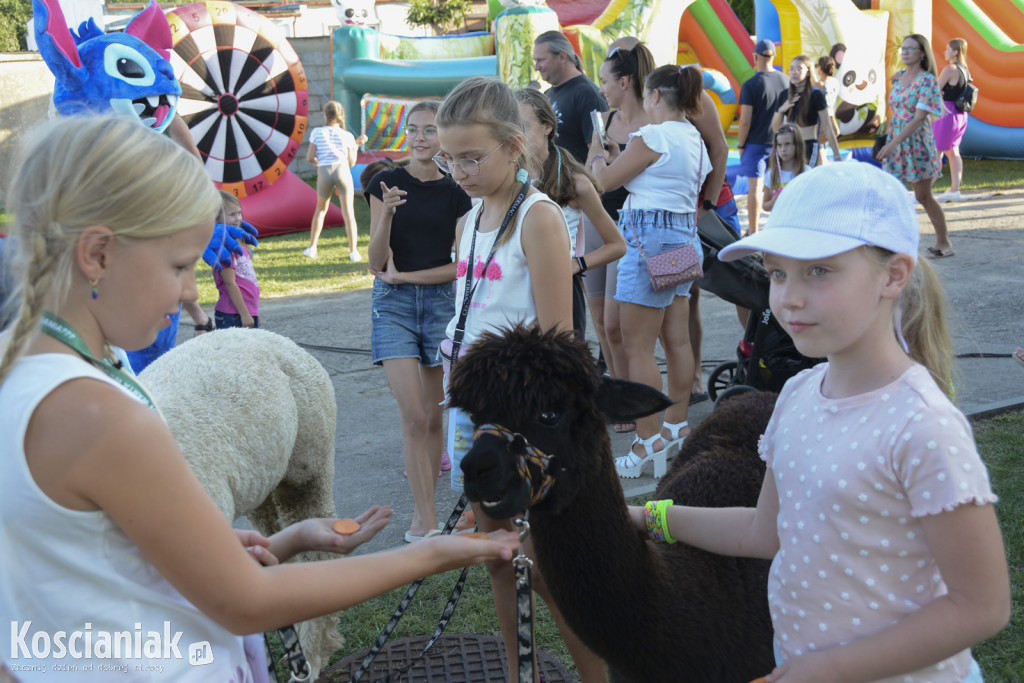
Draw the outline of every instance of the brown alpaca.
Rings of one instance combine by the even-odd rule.
[[[503,335],[484,334],[453,368],[450,389],[451,404],[470,413],[476,425],[499,424],[518,434],[511,443],[500,437],[481,433],[462,463],[466,494],[495,518],[509,518],[527,507],[543,476],[538,465],[529,465],[530,481],[518,476],[515,461],[527,443],[552,457],[547,471],[555,478],[547,495],[529,508],[536,558],[556,603],[575,633],[607,662],[614,681],[746,683],[774,669],[766,591],[769,562],[713,555],[684,544],[650,543],[630,522],[620,482],[616,475],[606,423],[631,420],[663,409],[670,403],[663,394],[643,385],[602,377],[586,346],[565,333],[545,332],[519,326]],[[765,469],[755,449],[770,416],[775,396],[757,393],[740,396],[717,409],[687,439],[655,495],[680,504],[717,507],[756,505]]]

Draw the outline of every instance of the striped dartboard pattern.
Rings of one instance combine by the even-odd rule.
[[[211,0],[178,7],[167,14],[174,46],[170,59],[182,89],[177,110],[190,129],[212,179],[223,189],[241,198],[271,186],[281,177],[296,154],[307,127],[308,95],[306,77],[296,53],[277,27],[256,12],[232,3]]]

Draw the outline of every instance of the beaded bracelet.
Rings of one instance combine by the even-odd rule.
[[[667,509],[674,504],[672,499],[662,499],[664,500],[648,501],[645,505],[645,519],[649,537],[656,542],[665,542],[671,544],[677,541],[670,535],[668,524],[666,517]]]

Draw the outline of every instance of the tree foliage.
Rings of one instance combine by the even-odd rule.
[[[464,23],[466,14],[471,7],[471,0],[411,0],[406,19],[411,26],[431,26],[439,33],[455,28]]]
[[[755,31],[754,13],[753,0],[728,0],[728,3],[736,14],[738,18],[747,30],[747,32],[753,34]]]
[[[7,52],[22,51],[27,50],[27,30],[26,23],[32,16],[32,9],[31,0],[0,0],[0,51]]]

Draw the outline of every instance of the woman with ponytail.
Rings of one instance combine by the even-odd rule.
[[[660,337],[665,352],[669,395],[675,403],[666,410],[663,424],[657,414],[636,420],[636,437],[628,453],[615,460],[620,477],[637,478],[648,462],[653,462],[655,478],[666,472],[666,459],[676,452],[689,432],[687,414],[694,374],[694,362],[689,333],[689,299],[692,282],[655,292],[651,284],[640,248],[651,255],[690,243],[701,253],[695,222],[699,191],[711,169],[711,162],[700,134],[687,117],[700,116],[703,76],[697,69],[668,65],[654,70],[644,79],[643,104],[651,124],[641,127],[631,138],[624,152],[611,145],[593,159],[591,169],[598,181],[608,190],[624,186],[631,194],[619,216],[619,228],[627,241],[627,253],[619,262],[615,297],[621,304],[621,325],[626,358],[625,378],[662,390],[661,374],[654,357],[655,341]]]
[[[601,203],[600,189],[592,174],[568,152],[555,144],[558,120],[547,98],[537,90],[522,89],[515,92],[526,136],[526,144],[533,161],[531,174],[537,178],[534,185],[561,207],[570,232],[574,294],[573,299],[573,328],[581,338],[584,332],[585,310],[585,293],[581,280],[588,268],[603,266],[620,258],[626,251],[625,243],[613,220]],[[577,238],[582,215],[587,217],[601,239],[602,246],[588,253],[583,253],[583,240]]]

